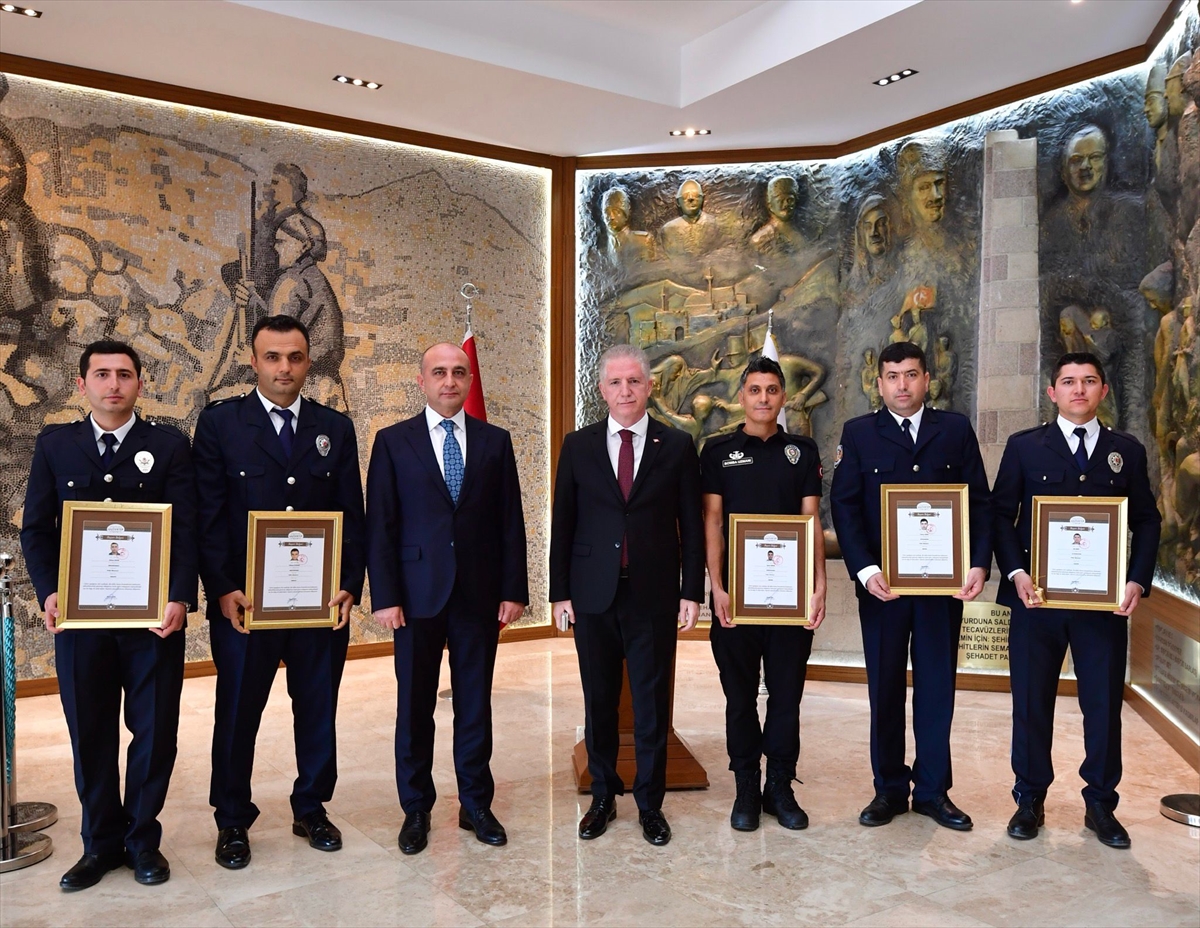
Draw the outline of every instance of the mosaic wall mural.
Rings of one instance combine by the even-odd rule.
[[[206,402],[253,388],[246,336],[261,313],[289,313],[304,320],[312,332],[314,364],[306,394],[350,413],[356,423],[364,471],[375,431],[420,410],[425,400],[414,384],[421,350],[434,341],[462,338],[464,304],[457,291],[468,280],[480,287],[473,317],[490,420],[512,431],[525,499],[533,603],[544,603],[549,489],[548,364],[549,170],[266,122],[0,74],[0,343],[0,549],[19,552],[17,533],[34,438],[44,425],[80,417],[74,381],[81,346],[104,336],[127,340],[141,353],[147,385],[140,412],[189,432]],[[22,678],[53,673],[53,646],[38,617],[29,583],[17,584],[18,668]],[[194,615],[188,637],[188,659],[208,657],[206,623]],[[352,642],[383,637],[365,611],[355,615]],[[523,621],[544,623],[541,609]]]
[[[1200,275],[1200,117],[1197,110],[1200,56],[1190,57],[1200,34],[1195,5],[1189,5],[1152,62],[829,162],[788,162],[580,172],[577,178],[577,423],[603,416],[594,363],[607,345],[627,341],[647,349],[655,372],[651,414],[690,432],[698,444],[737,427],[742,415],[734,394],[742,366],[760,349],[770,323],[789,383],[788,429],[815,437],[830,462],[844,421],[878,406],[874,383],[878,351],[902,339],[922,345],[931,364],[931,405],[974,415],[979,302],[982,153],[986,132],[1006,128],[1038,141],[1041,356],[1046,373],[1063,350],[1091,350],[1104,359],[1113,387],[1100,418],[1158,449],[1155,479],[1166,521],[1159,580],[1200,601],[1200,399],[1192,308]]]

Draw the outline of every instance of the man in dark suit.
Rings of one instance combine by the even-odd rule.
[[[967,831],[973,823],[947,796],[952,784],[950,745],[962,606],[981,592],[991,563],[989,491],[976,436],[966,416],[923,406],[930,380],[923,351],[911,342],[890,343],[879,355],[878,387],[885,409],[846,422],[837,451],[831,492],[832,516],[847,569],[856,583],[871,708],[871,753],[875,796],[858,818],[864,826],[881,826],[907,810],[911,782],[913,811],[933,818],[940,826]],[[966,483],[969,488],[969,571],[962,589],[951,596],[903,596],[891,590],[881,573],[881,489],[882,484]],[[906,764],[906,670],[911,650],[915,755],[913,766]]]
[[[293,832],[321,851],[341,849],[341,833],[329,820],[323,804],[331,800],[337,777],[335,722],[339,687],[347,651],[351,608],[361,596],[365,571],[363,494],[354,426],[347,416],[300,396],[310,365],[308,332],[302,323],[287,315],[261,318],[252,331],[252,360],[258,389],[239,398],[211,403],[200,415],[195,434],[195,458],[204,554],[201,564],[217,683],[210,797],[219,831],[215,854],[217,862],[228,869],[245,868],[251,857],[248,830],[260,813],[250,797],[255,740],[279,662],[284,661],[293,710],[298,774],[292,793]],[[340,620],[335,628],[259,629],[248,633],[243,620],[253,606],[245,590],[248,513],[252,510],[337,511],[343,514],[340,588],[329,605],[339,607]]]
[[[585,735],[594,800],[578,826],[581,839],[601,836],[616,815],[615,798],[626,788],[615,770],[619,745],[618,714],[623,662],[627,665],[635,720],[636,777],[632,786],[645,839],[658,847],[669,842],[672,833],[660,807],[664,798],[670,693],[678,626],[689,631],[695,624],[704,582],[704,542],[698,459],[690,436],[647,417],[646,408],[652,387],[646,354],[634,346],[618,345],[605,352],[600,361],[600,389],[610,411],[606,419],[566,436],[559,457],[553,502],[549,593],[555,618],[573,623],[585,704]]]
[[[460,805],[458,824],[489,846],[507,844],[506,831],[490,810],[495,787],[489,766],[492,750],[491,692],[499,632],[522,614],[528,599],[526,538],[519,482],[511,437],[507,431],[466,415],[463,410],[472,379],[469,359],[459,346],[442,342],[425,350],[417,383],[429,402],[419,415],[379,431],[371,454],[367,486],[369,509],[367,543],[373,613],[382,626],[393,629],[397,683],[396,772],[399,797],[405,818],[397,840],[403,854],[417,854],[427,846],[431,811],[437,797],[433,781],[434,717],[443,649],[448,646],[454,711],[453,747]]]
[[[1009,652],[1013,715],[1012,765],[1015,776],[1013,795],[1019,807],[1008,824],[1008,834],[1019,840],[1033,839],[1044,822],[1044,799],[1054,776],[1051,754],[1055,700],[1061,668],[1068,645],[1072,653],[1084,723],[1085,760],[1078,771],[1084,780],[1085,824],[1108,847],[1129,848],[1131,838],[1113,814],[1119,799],[1116,789],[1121,777],[1121,714],[1127,650],[1127,619],[1151,590],[1161,519],[1148,478],[1146,450],[1131,434],[1100,427],[1096,411],[1108,392],[1103,365],[1093,354],[1080,352],[1062,355],[1055,367],[1047,393],[1058,409],[1057,421],[1011,435],[1007,443],[993,490],[994,538],[997,562],[1003,575],[997,600],[1010,608]],[[1033,495],[1126,497],[1132,540],[1122,603],[1114,613],[1044,608],[1029,572]]]
[[[186,614],[197,602],[197,568],[195,486],[189,442],[177,429],[138,418],[133,411],[143,385],[140,360],[133,348],[120,342],[102,341],[90,344],[81,355],[78,388],[91,410],[83,421],[47,427],[37,439],[25,499],[21,540],[27,567],[49,630],[55,634],[56,673],[73,749],[76,786],[82,806],[83,857],[60,880],[61,889],[73,892],[96,884],[108,871],[129,863],[139,883],[152,884],[169,880],[170,866],[159,850],[162,832],[157,817],[163,807],[175,758],[183,673]],[[61,506],[65,500],[172,504],[167,606],[159,629],[58,629]],[[118,722],[124,690],[124,722],[134,737],[127,752],[125,802],[120,793]]]

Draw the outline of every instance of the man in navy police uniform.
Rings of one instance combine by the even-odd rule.
[[[338,694],[349,638],[348,623],[352,607],[361,597],[365,571],[363,494],[355,430],[348,416],[300,396],[311,363],[306,326],[288,315],[261,318],[252,331],[252,364],[257,375],[257,390],[238,398],[211,403],[200,415],[195,434],[195,457],[204,553],[199,567],[207,598],[207,610],[217,681],[210,798],[219,831],[215,858],[226,869],[244,868],[251,858],[248,831],[260,812],[250,797],[255,739],[279,663],[284,661],[293,710],[298,774],[292,793],[293,832],[321,851],[337,851],[342,845],[340,832],[329,820],[323,804],[331,800],[337,777],[335,722]],[[248,513],[253,510],[337,511],[343,514],[340,588],[329,605],[338,605],[341,619],[335,628],[263,629],[247,632],[244,614],[253,608],[245,590]]]
[[[1148,479],[1146,450],[1131,434],[1101,427],[1096,412],[1109,390],[1099,358],[1083,352],[1063,355],[1056,364],[1047,393],[1058,409],[1057,420],[1009,437],[993,490],[994,538],[997,561],[1003,576],[997,600],[1011,609],[1009,637],[1010,678],[1013,701],[1012,765],[1015,777],[1013,796],[1019,806],[1007,826],[1009,836],[1021,840],[1033,839],[1044,822],[1044,799],[1054,776],[1051,754],[1055,700],[1060,672],[1068,645],[1073,657],[1084,724],[1085,759],[1078,772],[1084,781],[1085,823],[1106,846],[1128,849],[1130,838],[1115,816],[1121,772],[1121,714],[1127,650],[1127,619],[1150,590],[1162,521]],[[1033,495],[1126,497],[1132,540],[1121,605],[1114,613],[1044,608],[1029,572]]]
[[[726,699],[726,743],[736,787],[730,827],[749,832],[759,827],[760,811],[775,816],[780,825],[793,831],[808,827],[808,816],[796,801],[792,787],[800,752],[799,712],[814,634],[824,618],[826,586],[824,543],[819,514],[822,472],[817,444],[810,438],[788,434],[779,427],[778,417],[786,399],[784,374],[776,360],[760,357],[749,362],[742,373],[738,396],[747,421],[730,435],[708,441],[701,455],[701,481],[708,571],[712,588],[711,644]],[[815,518],[813,595],[807,607],[810,626],[735,624],[730,617],[730,593],[728,589],[728,522],[730,513],[810,515]],[[758,708],[760,663],[764,669],[768,695],[765,723],[760,726]],[[766,787],[761,786],[761,757],[766,756]]]
[[[911,343],[899,341],[880,351],[878,386],[885,409],[846,422],[838,449],[831,491],[832,516],[847,569],[856,582],[871,709],[871,754],[875,795],[858,819],[865,826],[881,826],[907,810],[911,782],[913,811],[933,818],[940,826],[969,831],[973,821],[947,797],[952,784],[950,737],[963,606],[981,592],[991,563],[989,490],[976,436],[966,416],[923,406],[930,379],[923,351]],[[969,488],[969,571],[963,588],[952,596],[902,596],[889,588],[881,573],[881,489],[882,484],[965,483]],[[906,670],[911,648],[915,757],[911,769],[906,762]]]
[[[83,856],[60,880],[61,889],[73,892],[96,884],[106,872],[129,863],[139,884],[162,883],[170,877],[169,864],[159,850],[162,830],[157,818],[164,804],[175,759],[183,669],[186,614],[197,602],[197,569],[195,487],[188,439],[174,427],[147,422],[133,411],[143,386],[140,359],[132,347],[112,340],[89,344],[81,356],[78,387],[91,409],[84,420],[47,427],[37,439],[27,486],[21,538],[25,559],[48,629],[55,634],[56,674],[72,744],[76,784],[82,807]],[[61,511],[64,500],[172,504],[167,606],[159,629],[57,629]],[[122,691],[125,697],[124,719],[133,736],[127,755],[124,805],[120,794],[119,737]]]
[[[526,536],[514,450],[509,432],[468,415],[463,410],[472,380],[469,358],[458,345],[439,343],[424,351],[418,383],[429,403],[418,415],[380,431],[373,446],[368,475],[369,518],[367,540],[373,613],[382,626],[393,630],[397,681],[396,772],[399,799],[406,816],[397,840],[403,854],[415,854],[425,849],[436,792],[432,776],[435,708],[443,650],[448,647],[454,711],[453,746],[459,798],[459,825],[484,843],[497,847],[507,843],[506,831],[490,810],[493,798],[491,689],[500,630],[521,615],[528,600]]]

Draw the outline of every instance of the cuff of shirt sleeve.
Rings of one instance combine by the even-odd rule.
[[[869,579],[876,574],[882,572],[880,566],[872,564],[864,568],[858,572],[857,577],[860,583],[865,587]]]
[[[1015,578],[1016,575],[1026,571],[1022,568],[1017,568],[1007,574],[1007,579],[1011,581]]]

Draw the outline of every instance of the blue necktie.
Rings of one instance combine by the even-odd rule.
[[[271,410],[283,419],[283,424],[278,434],[286,457],[290,459],[292,454],[293,446],[294,431],[292,425],[293,414],[290,409],[276,407]]]
[[[1075,459],[1082,473],[1086,470],[1088,462],[1088,455],[1085,444],[1085,439],[1087,434],[1087,430],[1081,426],[1073,430],[1073,434],[1078,437],[1078,444],[1074,454]]]
[[[453,502],[457,505],[463,481],[464,471],[464,464],[461,449],[454,434],[454,422],[449,419],[444,419],[441,424],[446,433],[443,449],[443,457],[444,479],[451,496]]]
[[[103,433],[100,440],[105,444],[105,449],[101,455],[101,460],[102,466],[106,471],[110,468],[115,452],[117,441],[115,434],[111,433]]]
[[[915,447],[915,438],[911,430],[912,424],[910,418],[904,418],[901,423],[902,429],[906,436]]]

